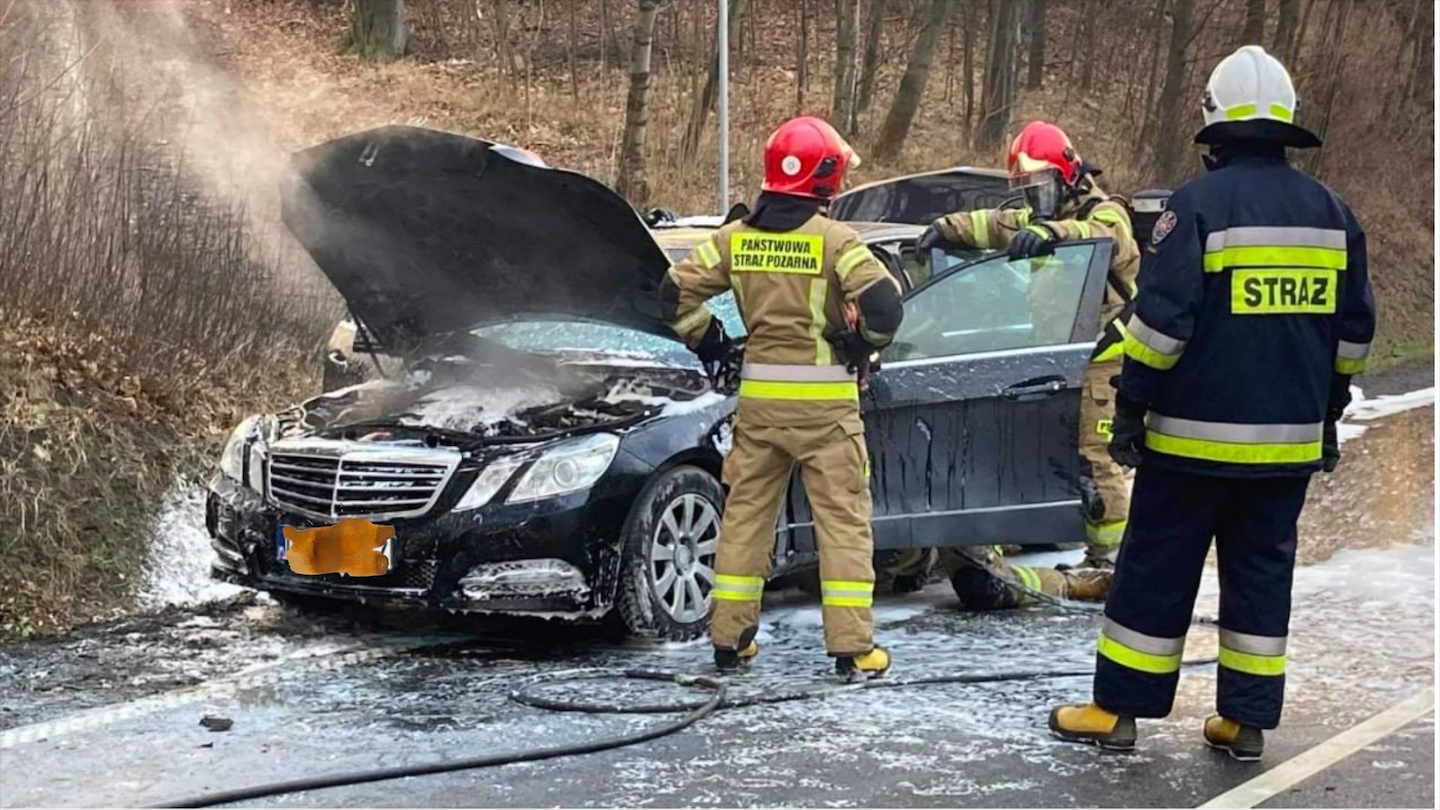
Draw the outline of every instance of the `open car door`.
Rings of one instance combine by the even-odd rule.
[[[1001,254],[966,263],[967,254],[933,251],[931,279],[905,296],[905,319],[862,400],[872,461],[872,488],[877,548],[891,548],[1078,541],[1084,538],[1079,495],[1080,460],[1077,453],[1079,408],[1112,249],[1109,239],[1060,244],[1053,255],[1013,261]]]

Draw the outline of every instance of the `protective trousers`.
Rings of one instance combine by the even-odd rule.
[[[1265,729],[1277,727],[1283,702],[1285,657],[1298,520],[1305,498],[1309,477],[1223,478],[1168,470],[1149,462],[1137,471],[1128,535],[1120,553],[1098,645],[1094,701],[1107,711],[1141,717],[1163,717],[1170,713],[1178,681],[1184,643],[1211,538],[1216,541],[1220,586],[1218,712],[1233,721]]]
[[[825,644],[830,656],[866,655],[873,647],[872,603],[874,579],[868,463],[862,423],[858,414],[825,425],[777,426],[751,423],[742,414],[736,421],[732,448],[725,461],[723,476],[729,487],[717,556],[711,632],[715,648],[735,650],[742,631],[758,625],[764,584],[771,570],[776,527],[793,465],[798,463],[818,535]]]
[[[1121,357],[1092,364],[1086,370],[1085,388],[1081,398],[1079,434],[1079,450],[1082,472],[1082,507],[1085,512],[1087,555],[1088,559],[1113,558],[1123,538],[1130,509],[1130,495],[1123,468],[1111,459],[1107,451],[1114,414],[1114,390],[1110,383],[1111,378],[1120,375],[1122,367]]]

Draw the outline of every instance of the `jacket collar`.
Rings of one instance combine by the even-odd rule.
[[[755,209],[744,220],[747,225],[764,230],[773,231],[790,231],[800,227],[818,213],[823,213],[826,204],[822,200],[772,192],[762,192],[757,201]]]

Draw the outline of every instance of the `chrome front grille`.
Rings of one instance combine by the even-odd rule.
[[[267,467],[267,493],[271,502],[282,509],[320,519],[413,517],[425,514],[435,504],[459,461],[458,451],[438,449],[379,447],[325,440],[303,440],[277,444],[270,449]]]

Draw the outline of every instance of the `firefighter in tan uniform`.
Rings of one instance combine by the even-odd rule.
[[[1038,121],[1028,124],[1012,143],[1007,162],[1012,188],[1024,192],[1025,207],[956,212],[936,220],[918,242],[922,256],[934,246],[1005,248],[1013,259],[1048,255],[1058,241],[1110,237],[1114,244],[1105,298],[1097,327],[1097,343],[1082,391],[1078,450],[1082,461],[1081,493],[1087,537],[1087,555],[1079,571],[1005,566],[993,552],[981,549],[966,555],[972,565],[957,576],[973,578],[978,602],[986,602],[985,592],[996,594],[999,604],[978,604],[973,607],[1005,607],[1024,602],[1024,596],[984,579],[997,572],[1032,589],[1058,596],[1103,600],[1125,528],[1129,507],[1129,489],[1122,469],[1107,453],[1115,402],[1110,380],[1121,372],[1123,328],[1119,317],[1133,297],[1140,260],[1127,207],[1104,192],[1082,162],[1064,132],[1054,124]],[[1031,289],[1037,330],[1047,321],[1043,312],[1044,290]]]
[[[799,465],[818,533],[825,643],[840,675],[848,680],[876,676],[889,669],[889,652],[874,644],[871,608],[874,583],[869,464],[859,407],[857,374],[877,349],[888,344],[902,318],[900,287],[849,227],[825,217],[827,203],[839,190],[847,167],[856,161],[853,151],[826,121],[805,116],[785,123],[766,142],[764,190],[750,216],[722,227],[670,271],[660,290],[662,305],[673,314],[672,326],[708,367],[730,352],[721,324],[703,302],[732,288],[747,331],[733,444],[722,473],[729,488],[716,564],[711,633],[717,666],[723,671],[736,670],[755,656],[762,593],[771,568],[775,528],[793,464]]]

